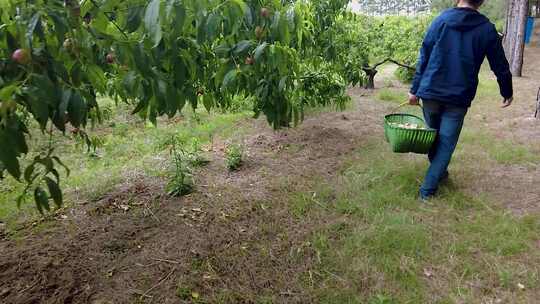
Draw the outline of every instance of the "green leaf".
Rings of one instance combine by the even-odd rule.
[[[36,161],[41,164],[45,167],[47,172],[53,170],[54,166],[53,160],[52,159],[48,157],[43,157],[45,158],[40,158]]]
[[[255,62],[258,62],[259,59],[262,55],[264,51],[268,44],[267,42],[264,42],[261,44],[255,49],[254,54],[254,58]]]
[[[38,11],[33,15],[28,24],[26,32],[26,37],[30,43],[31,46],[31,44],[32,38],[35,30],[39,23],[41,18],[41,13]]]
[[[281,19],[281,15],[279,11],[276,11],[273,18],[271,26],[271,28],[275,36],[277,36],[279,28],[280,21]]]
[[[137,104],[135,108],[132,112],[132,114],[140,113],[142,110],[148,107],[148,99],[144,98],[142,99],[140,99],[138,104]]]
[[[252,43],[250,40],[244,40],[239,42],[234,46],[233,51],[235,55],[239,55],[244,53],[251,47]]]
[[[211,13],[207,20],[206,27],[206,39],[209,41],[213,41],[217,35],[219,29],[218,28],[220,24],[221,18],[220,14],[215,13]]]
[[[44,75],[38,74],[32,74],[31,80],[33,85],[32,89],[36,89],[32,93],[31,98],[38,99],[39,103],[47,105],[55,106],[58,100],[57,101],[59,91],[57,86],[52,82],[50,78]]]
[[[214,50],[215,54],[219,57],[228,57],[231,50],[231,48],[225,43],[223,43],[214,48]]]
[[[48,16],[53,20],[54,26],[54,33],[56,34],[58,42],[61,43],[63,42],[65,38],[65,34],[67,33],[69,29],[65,19],[60,16],[57,12],[53,11],[49,11]]]
[[[224,77],[222,85],[222,89],[227,89],[236,79],[238,72],[239,71],[235,68],[234,68],[228,72]]]
[[[39,123],[41,128],[44,129],[48,120],[49,115],[49,111],[47,103],[43,99],[39,98],[39,96],[38,89],[32,90],[35,94],[31,94],[28,99],[29,105],[30,105],[30,109],[35,118]]]
[[[68,107],[68,117],[70,122],[74,127],[78,128],[85,123],[87,110],[86,105],[81,95],[76,91],[74,91],[70,99]]]
[[[136,85],[137,75],[135,71],[130,71],[125,75],[123,80],[122,83],[124,87],[125,90],[132,96],[135,94],[136,90]]]
[[[186,13],[185,6],[184,8],[183,2],[175,2],[174,11],[175,9],[175,19],[173,24],[174,24],[176,36],[179,36],[181,32],[182,33],[185,21]]]
[[[77,62],[77,63],[74,64],[70,71],[70,74],[72,82],[74,86],[79,87],[81,84],[82,71],[81,70],[81,64]]]
[[[19,162],[17,158],[17,154],[15,150],[10,147],[5,147],[6,143],[9,143],[9,139],[5,136],[9,136],[9,134],[4,134],[7,132],[0,132],[0,143],[3,147],[0,150],[0,161],[3,165],[3,166],[15,179],[19,180],[21,175],[21,171]]]
[[[58,208],[62,207],[63,201],[63,197],[62,192],[59,186],[55,181],[48,177],[44,177],[45,180],[51,197]]]
[[[24,178],[27,183],[32,183],[35,177],[35,175],[33,175],[35,166],[35,163],[33,163],[27,167],[24,172]]]
[[[241,0],[232,0],[232,1],[240,10],[244,15],[249,9],[249,8],[245,2]]]
[[[215,75],[214,79],[214,83],[215,87],[220,87],[223,83],[224,78],[227,73],[232,69],[235,68],[234,65],[228,62],[224,62],[226,63],[223,63]]]
[[[62,93],[62,99],[58,108],[59,114],[62,118],[65,118],[67,114],[66,114],[68,111],[69,103],[73,93],[72,89],[65,89]]]
[[[70,169],[56,156],[52,156],[52,159],[55,161],[66,170],[66,176],[69,177],[70,175]]]
[[[152,74],[154,74],[151,68],[150,69],[151,63],[151,59],[145,52],[142,44],[137,44],[133,49],[133,55],[137,69],[144,75],[150,78]]]
[[[157,101],[157,97],[152,97],[150,100],[150,104],[148,110],[148,118],[153,125],[156,126],[157,126],[157,104],[156,106]]]
[[[154,48],[161,42],[162,36],[162,31],[160,21],[160,0],[152,0],[148,5],[145,12],[144,21],[146,29],[150,35],[151,38],[154,43]]]
[[[97,90],[101,92],[105,92],[107,87],[107,80],[102,69],[98,66],[96,65],[89,65],[85,67],[87,74],[88,79],[89,79]]]
[[[128,13],[126,23],[126,25],[124,30],[129,33],[131,33],[135,31],[140,27],[142,20],[142,13],[143,11],[142,7],[138,6],[133,6],[128,9]]]
[[[279,85],[278,87],[279,91],[285,91],[287,83],[288,76],[285,76],[280,79]]]
[[[286,19],[288,18],[281,18],[280,22],[279,23],[279,34],[281,41],[285,43],[285,44],[289,44],[290,42],[290,37],[289,26],[290,28],[289,21]]]
[[[167,0],[167,2],[165,6],[165,15],[168,23],[170,21],[170,17],[171,17],[174,5],[177,3],[177,0]]]
[[[47,193],[40,187],[38,185],[34,191],[34,199],[38,210],[43,216],[44,212],[43,208],[44,209],[50,212],[50,208],[48,200],[49,200]]]
[[[155,103],[154,105],[156,109],[158,114],[161,115],[167,112],[168,104],[168,100],[167,102],[168,94],[171,92],[168,92],[168,87],[167,83],[163,80],[161,79],[157,79],[154,88]]]
[[[28,148],[25,137],[24,130],[20,129],[20,125],[14,125],[16,126],[11,125],[13,126],[7,127],[10,132],[11,137],[10,135],[11,148],[15,150],[18,153],[27,154],[28,152]],[[19,124],[19,122],[16,123]]]
[[[207,27],[203,26],[207,24],[207,16],[206,16],[203,14],[199,14],[196,27],[197,31],[197,42],[200,44],[204,43],[206,39],[206,28]]]
[[[214,104],[214,101],[211,94],[209,93],[205,93],[203,97],[203,103],[205,108],[209,113],[212,108]]]
[[[92,20],[92,28],[102,33],[107,33],[107,31],[110,21],[106,15],[102,13],[101,14],[97,14],[97,16],[94,16]]]
[[[7,101],[12,99],[12,95],[18,90],[19,81],[8,86],[6,86],[1,89],[0,90],[0,101]]]
[[[172,85],[168,85],[167,88],[166,104],[167,108],[166,111],[168,116],[171,118],[175,115],[178,110],[178,103],[179,101],[178,92],[174,86]]]

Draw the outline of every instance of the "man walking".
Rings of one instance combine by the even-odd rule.
[[[502,44],[502,40],[493,24],[483,15],[477,11],[485,0],[458,0],[456,8],[450,9],[442,13],[431,25],[424,40],[421,50],[418,64],[412,87],[409,94],[409,104],[414,105],[419,104],[419,98],[423,103],[423,109],[426,122],[430,127],[438,130],[438,137],[428,156],[431,163],[423,183],[420,189],[420,200],[425,201],[435,195],[440,182],[448,178],[448,167],[460,135],[465,116],[476,94],[478,86],[478,76],[483,61],[487,57],[492,70],[497,77],[501,94],[504,98],[502,107],[509,107],[513,100],[512,77]]]

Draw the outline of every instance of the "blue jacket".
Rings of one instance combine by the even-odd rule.
[[[434,20],[427,33],[423,42],[413,83],[411,93],[423,99],[434,100],[459,106],[469,107],[476,95],[479,81],[478,76],[483,61],[487,57],[492,70],[496,74],[502,97],[509,98],[513,96],[512,77],[502,44],[502,40],[495,27],[486,17],[475,10],[466,8],[454,8],[445,11],[439,17]]]

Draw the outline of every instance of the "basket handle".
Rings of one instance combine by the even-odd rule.
[[[393,109],[392,113],[394,113],[399,109],[404,106],[409,105],[409,104],[408,100],[407,102],[405,102],[401,104],[394,109]],[[416,105],[423,109],[422,105],[419,103]]]

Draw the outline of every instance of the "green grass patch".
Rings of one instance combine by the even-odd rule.
[[[515,164],[522,165],[532,163],[538,163],[540,160],[540,155],[532,150],[529,146],[521,145],[506,139],[503,140],[497,139],[489,132],[483,132],[467,128],[464,129],[460,140],[467,145],[466,150],[472,149],[475,146],[482,151],[486,152],[490,158],[500,164],[510,165]]]
[[[115,106],[107,98],[100,101],[108,106],[115,115],[102,125],[88,131],[90,136],[99,137],[101,144],[94,153],[87,153],[86,148],[75,140],[59,133],[54,138],[57,147],[56,153],[72,171],[69,178],[62,177],[62,186],[65,193],[67,206],[76,201],[98,199],[131,176],[138,174],[153,176],[165,176],[172,162],[169,153],[169,149],[172,138],[190,145],[195,141],[201,144],[210,144],[215,136],[227,137],[240,135],[245,131],[238,123],[252,114],[248,112],[225,114],[185,109],[182,116],[171,119],[161,119],[156,126],[128,114],[130,110],[123,105]],[[15,201],[25,186],[10,178],[5,178],[0,184],[0,221],[11,223],[37,216],[30,196],[18,211]],[[49,144],[46,137],[36,130],[32,135],[31,151],[38,153]],[[28,155],[29,160],[34,155]]]
[[[408,97],[406,92],[404,90],[388,88],[384,88],[379,90],[376,96],[377,99],[383,101],[391,102],[400,104],[406,102]]]
[[[346,222],[338,226],[331,225],[312,236],[312,247],[321,259],[316,272],[320,274],[312,288],[320,303],[453,303],[461,301],[468,303],[482,303],[481,299],[503,293],[510,294],[518,289],[516,281],[529,287],[538,283],[540,256],[533,245],[540,230],[539,216],[517,217],[489,203],[482,195],[467,195],[460,191],[464,164],[455,163],[451,182],[442,187],[440,195],[430,204],[421,204],[415,198],[428,163],[422,156],[400,155],[391,153],[381,141],[377,140],[363,148],[342,168],[338,191],[323,203],[327,208],[302,209],[304,218],[315,212],[319,216],[323,214],[346,215]]]
[[[297,217],[300,218],[304,216],[313,209],[329,209],[328,203],[331,201],[334,194],[334,191],[331,186],[327,184],[320,181],[315,181],[316,186],[313,191],[304,192],[302,191],[294,192],[290,194],[289,207],[292,214]]]

